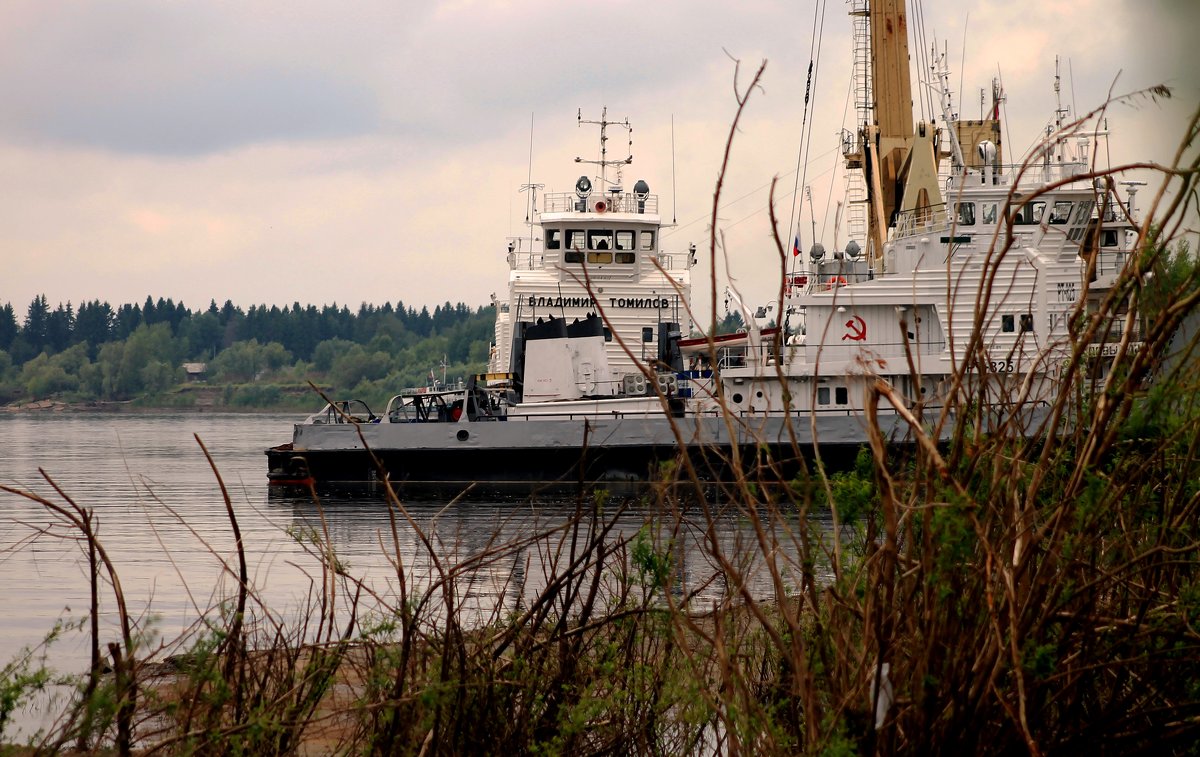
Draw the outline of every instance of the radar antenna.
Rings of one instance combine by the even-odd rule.
[[[578,111],[577,117],[578,125],[596,125],[600,127],[600,160],[588,160],[581,157],[576,157],[574,162],[598,165],[600,168],[600,176],[601,186],[607,188],[608,183],[607,174],[607,166],[615,166],[617,170],[617,177],[615,185],[620,186],[620,167],[632,163],[632,128],[627,118],[620,122],[607,120],[607,107],[602,109],[601,120],[587,120],[582,118],[582,110]],[[610,160],[607,156],[607,130],[610,126],[625,129],[627,133],[629,154],[626,158]]]

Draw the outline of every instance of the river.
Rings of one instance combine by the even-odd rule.
[[[26,413],[0,416],[0,483],[66,506],[63,495],[94,512],[100,540],[116,569],[132,615],[166,642],[177,637],[204,613],[235,593],[236,549],[227,511],[217,479],[196,439],[202,440],[227,488],[245,544],[251,582],[263,604],[280,617],[296,613],[320,578],[320,564],[303,534],[326,528],[339,564],[380,596],[390,600],[396,593],[388,509],[381,495],[323,498],[324,525],[310,496],[268,493],[264,448],[290,438],[293,415],[165,413],[150,414]],[[76,622],[85,617],[89,602],[86,553],[76,533],[45,506],[5,491],[0,496],[0,666],[41,640],[59,619]],[[563,522],[575,512],[575,503],[529,501],[448,503],[444,501],[404,503],[415,522],[434,539],[436,559],[452,564],[494,544]],[[465,578],[467,611],[510,605],[515,585],[527,594],[537,589],[539,550],[535,547],[507,560],[482,566]],[[693,584],[714,595],[722,586],[706,583],[713,573],[711,559],[701,547],[703,518],[686,512],[684,532],[675,545],[681,585]],[[53,667],[64,672],[82,672],[87,666],[86,634],[72,631],[52,646]],[[411,528],[400,528],[401,556],[418,586],[429,580],[432,558]],[[752,534],[745,517],[734,509],[717,519],[717,538],[732,554]],[[652,517],[644,505],[632,507],[619,518],[616,533],[633,534]],[[102,636],[117,639],[112,590],[105,585],[101,591]],[[755,595],[769,595],[770,583],[762,572],[751,570],[750,582]],[[38,472],[41,468],[62,494]]]

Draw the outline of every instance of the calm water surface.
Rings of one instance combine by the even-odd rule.
[[[230,494],[246,546],[252,582],[265,604],[278,614],[296,613],[320,575],[319,561],[306,551],[295,533],[321,525],[315,505],[305,497],[268,495],[264,448],[289,439],[295,415],[190,414],[121,415],[77,414],[0,414],[0,484],[31,492],[63,505],[63,499],[38,471],[40,467],[75,503],[95,510],[101,540],[116,566],[132,615],[153,618],[161,638],[172,639],[237,587],[223,564],[236,565],[234,542],[218,482],[195,437],[206,445]],[[85,554],[75,535],[41,505],[9,493],[0,495],[0,665],[41,639],[59,618],[84,618],[89,600]],[[519,502],[447,504],[443,502],[407,502],[414,519],[434,536],[438,558],[452,563],[486,548],[496,535],[514,538],[567,519],[574,510],[572,504]],[[326,498],[326,525],[339,560],[383,598],[395,598],[394,571],[387,560],[391,542],[387,509],[380,497]],[[520,556],[480,568],[468,578],[465,596],[482,608],[509,603],[508,593],[536,590],[541,552],[535,548]],[[677,564],[683,565],[684,582],[700,583],[712,573],[708,557],[693,545],[702,535],[698,524],[680,543]],[[54,645],[55,668],[71,672],[86,670],[87,656],[84,634],[74,634]],[[418,582],[429,580],[430,558],[410,529],[401,530],[401,555]],[[719,522],[719,539],[728,547],[750,535],[744,520],[733,514]],[[650,514],[635,509],[621,519],[618,531],[633,534]],[[108,638],[114,634],[112,592],[101,590]],[[769,583],[756,576],[755,593],[769,594]]]

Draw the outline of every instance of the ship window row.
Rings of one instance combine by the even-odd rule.
[[[1014,314],[1002,314],[1001,331],[1007,333],[1014,332],[1016,325],[1016,318]],[[1021,332],[1032,332],[1034,323],[1033,316],[1030,312],[1020,314],[1020,328]]]
[[[1091,214],[1092,202],[1054,201],[1048,220],[1050,224],[1063,225],[1073,222],[1078,225],[1087,221]],[[1033,225],[1041,223],[1047,208],[1047,203],[1043,201],[1033,201],[1017,207],[1013,211],[1013,224],[1018,225]],[[957,226],[972,226],[977,223],[976,203],[972,202],[955,203],[954,219]],[[979,203],[979,216],[983,224],[996,224],[998,217],[998,203],[994,202]]]
[[[637,250],[654,251],[654,230],[644,230],[640,231],[603,229],[566,229],[546,229],[545,246],[547,250],[556,250],[564,248],[577,251],[632,251]]]
[[[615,253],[604,251],[588,251],[586,255],[586,261],[590,264],[609,264],[613,263],[622,264],[632,264],[637,260],[634,252],[619,252]],[[577,250],[569,250],[564,253],[564,263],[583,263],[585,259],[585,252]]]
[[[838,386],[834,388],[834,400],[837,405],[848,405],[848,388],[844,386]],[[830,387],[826,386],[819,386],[817,392],[817,401],[818,405],[830,405]]]

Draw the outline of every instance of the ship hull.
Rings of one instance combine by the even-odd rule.
[[[861,417],[845,414],[816,417],[817,446],[813,444],[813,426],[807,417],[745,417],[726,420],[718,416],[699,418],[614,418],[414,424],[392,423],[295,427],[294,443],[266,450],[272,484],[378,484],[384,475],[404,493],[458,493],[466,491],[481,495],[551,490],[562,491],[581,487],[634,488],[664,479],[672,466],[690,464],[701,482],[718,482],[733,479],[729,461],[736,447],[744,470],[751,470],[754,461],[772,461],[774,478],[789,481],[815,453],[837,468],[848,464],[868,437]],[[904,435],[897,419],[882,418],[884,434],[900,441]],[[691,476],[681,472],[670,478],[689,482]]]

